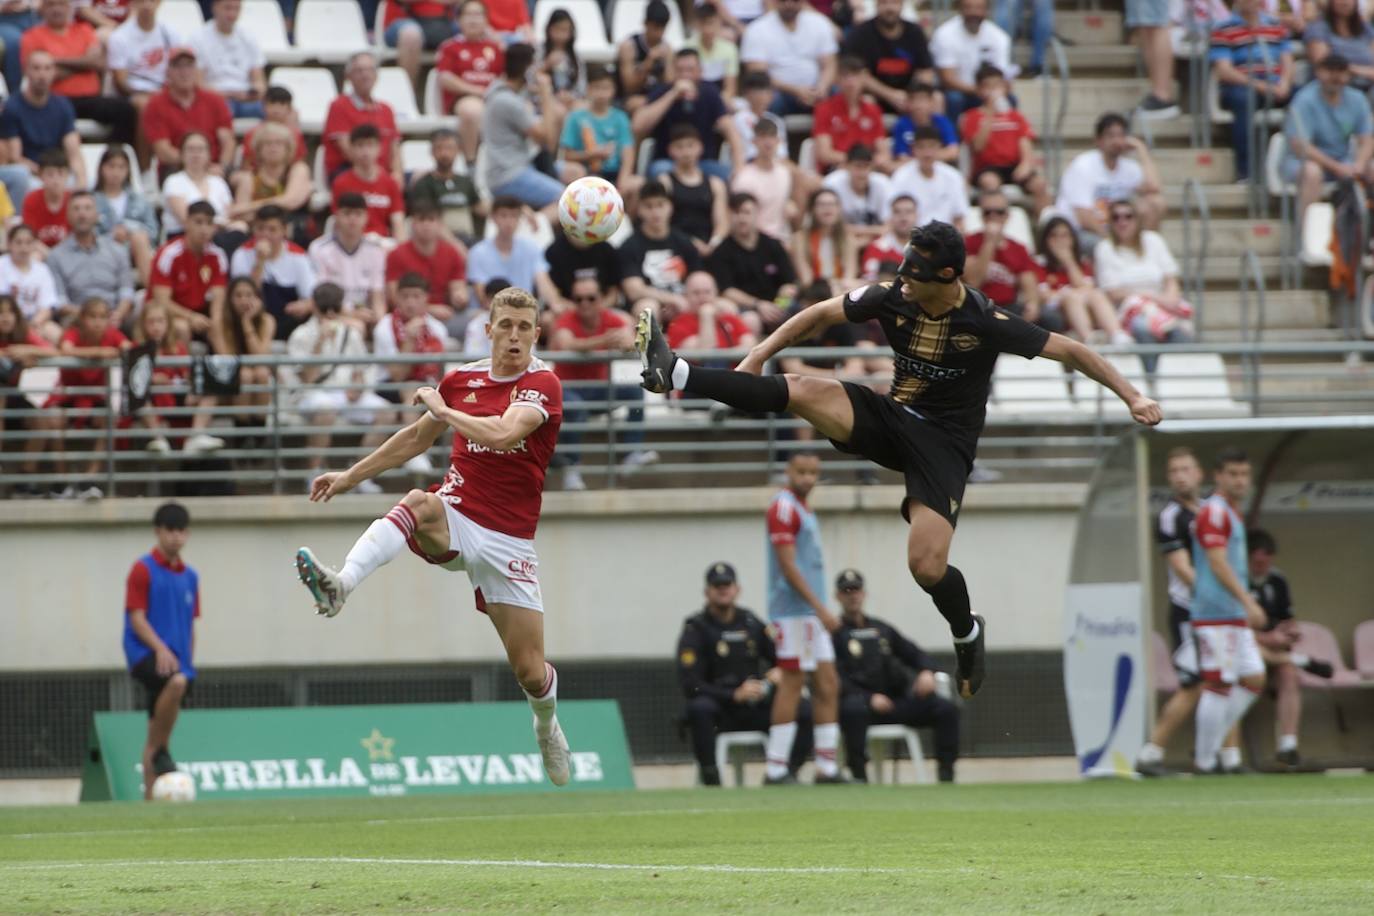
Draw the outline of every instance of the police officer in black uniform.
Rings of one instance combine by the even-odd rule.
[[[713,563],[706,572],[705,607],[686,619],[677,650],[679,679],[687,701],[686,714],[703,785],[720,786],[720,775],[715,764],[715,741],[718,731],[769,731],[776,652],[765,625],[754,613],[735,604],[740,590],[735,569],[726,562]],[[811,749],[810,709],[798,709],[798,735],[794,743],[790,769],[795,773]]]
[[[866,781],[867,746],[866,731],[871,724],[900,724],[912,727],[933,727],[940,782],[953,782],[959,742],[960,709],[950,700],[935,694],[934,663],[922,650],[885,621],[865,615],[864,579],[856,569],[845,569],[836,579],[837,599],[842,608],[841,627],[832,634],[841,684],[840,725],[845,743],[848,766],[856,780]]]

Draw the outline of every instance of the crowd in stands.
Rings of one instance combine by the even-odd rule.
[[[1049,0],[959,0],[953,15],[928,33],[901,0],[876,0],[866,20],[859,5],[797,0],[711,0],[691,10],[649,0],[640,31],[620,42],[608,64],[580,59],[574,17],[557,9],[537,35],[526,0],[364,0],[364,15],[420,94],[432,58],[446,123],[431,134],[428,167],[404,169],[397,113],[378,94],[379,56],[359,50],[343,66],[344,91],[324,111],[300,112],[242,21],[243,0],[208,0],[201,30],[184,35],[158,20],[159,1],[12,0],[0,18],[9,95],[0,112],[0,215],[7,227],[0,269],[0,349],[10,385],[44,354],[109,357],[143,333],[149,303],[167,320],[156,336],[170,355],[185,347],[229,355],[483,352],[485,302],[505,284],[530,289],[542,300],[545,350],[624,350],[626,316],[653,308],[676,346],[730,349],[758,339],[817,296],[892,276],[912,226],[943,219],[967,231],[970,280],[1006,309],[1093,343],[1189,340],[1192,308],[1181,296],[1178,265],[1158,230],[1165,213],[1162,178],[1124,114],[1102,113],[1093,148],[1073,156],[1056,188],[1043,172],[1034,128],[1018,110],[1011,79],[1039,72],[1054,20]],[[1213,12],[1212,55],[1223,104],[1236,113],[1237,175],[1245,178],[1247,92],[1290,106],[1286,172],[1313,201],[1327,179],[1370,175],[1374,133],[1364,92],[1374,78],[1374,34],[1353,0],[1331,0],[1329,9],[1272,16],[1264,0],[1241,0]],[[384,427],[410,387],[433,381],[444,360],[398,364],[367,373],[294,374],[297,386],[357,383],[347,399],[302,394],[300,411],[318,421],[343,416]],[[634,225],[613,246],[575,247],[557,229],[556,200],[570,179],[600,174],[620,187]],[[103,416],[52,417],[54,409],[103,406],[100,392],[66,393],[104,384],[104,370],[65,369],[46,409],[21,412],[14,396],[4,424],[43,429],[104,424]],[[1156,10],[1131,0],[1127,12],[1152,63]],[[1152,68],[1141,114],[1164,117],[1177,107]],[[1318,80],[1300,89],[1288,45],[1301,34]],[[223,446],[198,417],[181,450],[199,455]],[[1029,14],[1030,68],[1019,70],[1011,50],[1024,13]],[[570,383],[607,381],[606,365],[559,367]],[[79,127],[108,144],[89,172]],[[161,428],[153,403],[137,423]],[[881,336],[860,328],[858,340],[881,348]],[[630,470],[651,458],[638,450],[625,459]],[[147,448],[167,452],[172,441],[159,435]]]

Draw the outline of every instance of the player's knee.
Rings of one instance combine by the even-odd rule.
[[[455,106],[455,113],[460,119],[467,120],[473,123],[479,123],[484,109],[484,103],[482,98],[477,96],[464,96],[458,100]]]
[[[908,561],[909,569],[913,577],[920,586],[927,588],[937,585],[944,577],[948,567],[947,558],[943,552],[929,551],[913,551],[909,554]]]
[[[183,673],[177,672],[168,681],[164,689],[167,692],[178,698],[184,696],[189,684],[188,680]]]
[[[718,705],[714,699],[708,696],[701,695],[691,698],[687,705],[686,714],[689,721],[708,721],[713,723],[719,711]]]

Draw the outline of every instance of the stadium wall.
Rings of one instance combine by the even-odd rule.
[[[364,525],[387,510],[395,498],[352,496],[314,507],[300,497],[251,497],[187,500],[194,522],[186,557],[201,573],[203,615],[198,635],[198,667],[236,667],[475,662],[502,658],[493,629],[473,609],[465,577],[427,569],[411,556],[382,570],[356,595],[343,615],[329,623],[315,618],[293,572],[293,549],[307,543],[326,558],[340,560]],[[764,512],[771,488],[549,493],[537,542],[548,617],[547,642],[551,656],[564,661],[662,659],[670,656],[682,620],[700,601],[704,569],[718,559],[736,564],[743,586],[742,605],[764,611]],[[0,671],[95,671],[121,667],[120,632],[124,582],[130,564],[152,545],[149,521],[159,499],[125,499],[93,504],[0,502],[0,555],[6,558],[4,638],[0,640]],[[996,620],[998,652],[1059,649],[1063,591],[1082,486],[1006,484],[970,487],[951,558],[967,575],[976,605]],[[906,527],[896,509],[902,493],[897,487],[821,487],[813,500],[822,520],[830,575],[849,565],[863,570],[869,582],[870,608],[934,649],[948,641],[942,621],[905,572]]]

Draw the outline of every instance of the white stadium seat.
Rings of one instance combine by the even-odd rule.
[[[390,105],[398,123],[419,118],[420,114],[412,85],[406,72],[399,67],[390,66],[380,68],[376,85],[373,90],[373,97]]]
[[[300,62],[308,58],[304,53],[290,44],[282,10],[277,0],[244,0],[238,26],[248,35],[255,40],[270,64],[284,64]]]
[[[649,0],[615,0],[611,13],[611,27],[610,32],[612,44],[617,45],[626,38],[643,31],[644,17]],[[686,34],[678,5],[670,1],[667,5],[671,16],[665,34],[665,41],[673,48],[682,47],[685,43]]]
[[[579,57],[586,62],[609,62],[614,58],[615,47],[607,38],[607,31],[601,5],[597,0],[537,0],[533,13],[533,32],[542,41],[546,25],[555,9],[564,9],[571,15],[576,37],[574,47]]]
[[[157,11],[156,21],[176,32],[182,41],[188,41],[201,29],[205,22],[200,5],[196,0],[163,0]]]
[[[1232,396],[1228,382],[1226,368],[1220,355],[1212,353],[1167,353],[1160,356],[1156,370],[1155,394],[1167,416],[1200,416],[1211,417],[1248,415],[1249,411]]]
[[[272,70],[269,79],[269,84],[284,87],[292,93],[294,109],[301,114],[301,128],[304,133],[320,134],[329,107],[340,92],[330,69],[319,67],[279,67]]]
[[[373,50],[367,40],[367,31],[359,4],[354,0],[300,0],[295,15],[295,46],[307,54],[307,58],[329,63],[342,63],[355,53]]]
[[[874,781],[879,784],[883,783],[884,757],[881,751],[883,744],[905,746],[915,769],[917,783],[931,783],[929,771],[924,759],[920,737],[915,729],[900,724],[870,725],[865,735],[870,760],[874,763]],[[895,784],[898,780],[898,762],[894,757],[891,761],[891,782]]]
[[[1054,361],[1042,359],[1028,359],[1004,353],[996,362],[993,379],[993,398],[988,407],[989,417],[1009,418],[1028,417],[1042,418],[1048,415],[1077,416],[1088,413],[1070,398],[1071,375],[1066,374],[1062,366]]]
[[[434,161],[431,151],[431,144],[426,140],[413,139],[402,141],[401,148],[402,169],[407,175],[424,173],[433,169]]]
[[[1312,267],[1330,267],[1333,261],[1330,245],[1333,232],[1334,206],[1325,202],[1313,202],[1307,209],[1302,219],[1302,227],[1300,258],[1304,266]]]

